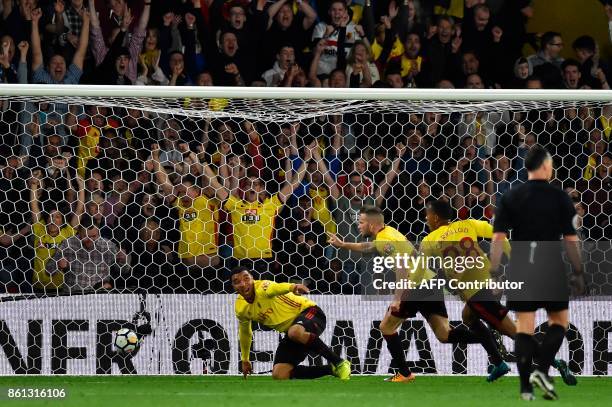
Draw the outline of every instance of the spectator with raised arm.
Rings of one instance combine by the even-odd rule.
[[[39,198],[43,191],[40,187],[40,181],[34,177],[30,181],[30,208],[32,215],[32,230],[34,237],[33,244],[35,251],[33,266],[34,273],[32,282],[36,290],[55,290],[60,288],[64,282],[63,274],[55,272],[55,265],[52,266],[53,272],[49,272],[47,268],[50,259],[56,254],[56,250],[61,243],[75,234],[77,226],[84,211],[84,204],[85,196],[83,179],[77,178],[79,188],[76,206],[70,217],[64,212],[66,208],[58,205],[48,210],[42,211]]]
[[[32,50],[32,80],[34,83],[55,84],[78,84],[83,72],[83,65],[89,39],[90,19],[90,14],[87,10],[83,12],[83,23],[76,51],[73,57],[71,65],[67,68],[65,58],[58,54],[53,55],[49,61],[47,70],[43,64],[43,55],[41,45],[41,35],[39,31],[39,22],[42,16],[42,12],[39,7],[31,12],[32,22],[31,48]]]
[[[30,39],[30,21],[32,21],[32,11],[38,7],[38,0],[22,0],[18,1],[12,0],[2,0],[2,4],[3,8],[1,17],[2,17],[0,25],[0,35],[10,35],[16,43]]]
[[[463,37],[462,48],[464,51],[473,51],[480,60],[481,64],[479,73],[490,79],[497,82],[507,68],[500,68],[498,63],[503,57],[504,50],[502,41],[503,37],[503,30],[497,25],[493,19],[491,11],[486,4],[478,4],[469,10],[462,25]]]
[[[312,147],[305,147],[304,160],[294,156],[293,159],[302,161],[296,172],[289,168],[286,172],[286,182],[277,193],[269,196],[265,188],[266,182],[259,177],[249,176],[245,184],[244,197],[236,196],[235,191],[229,191],[217,181],[216,176],[207,165],[203,168],[218,199],[228,213],[230,220],[233,225],[233,262],[242,265],[248,264],[251,268],[267,278],[274,279],[272,268],[275,256],[272,247],[272,239],[275,232],[275,221],[279,212],[304,178],[306,171],[306,162],[312,160]],[[294,169],[297,164],[293,164]]]
[[[196,266],[200,268],[216,267],[220,261],[218,254],[218,237],[216,232],[218,225],[218,216],[219,204],[216,199],[205,194],[205,185],[198,185],[193,172],[179,181],[175,186],[171,183],[167,172],[161,164],[159,145],[153,144],[152,157],[153,171],[159,186],[167,204],[176,208],[179,221],[180,239],[178,247],[178,255],[182,262],[188,267]],[[186,143],[182,143],[179,147],[185,156],[190,156],[194,162],[199,163],[194,153],[190,151]],[[199,170],[197,174],[201,175],[203,170]]]
[[[252,63],[243,52],[238,42],[236,34],[230,31],[225,31],[220,36],[219,43],[219,51],[211,63],[211,72],[215,83],[219,86],[242,86],[250,84],[252,69],[246,65]]]
[[[208,65],[205,59],[205,55],[210,45],[208,39],[210,36],[204,23],[201,10],[200,0],[192,0],[193,7],[186,10],[184,16],[184,25],[182,31],[182,43],[184,46],[184,53],[186,69],[187,74],[190,78],[195,79],[199,73],[203,71]]]
[[[144,0],[144,7],[137,26],[133,33],[129,37],[129,41],[125,40],[133,18],[131,10],[127,8],[120,23],[120,27],[112,37],[111,46],[109,47],[105,44],[103,35],[99,20],[96,12],[94,0],[89,0],[89,10],[91,13],[91,25],[92,51],[96,65],[101,72],[105,74],[107,70],[113,71],[112,65],[120,64],[122,67],[123,74],[130,82],[130,84],[135,83],[137,76],[137,65],[139,60],[139,56],[146,34],[146,30],[149,19],[152,0]],[[126,41],[128,45],[124,47]]]
[[[127,255],[123,251],[118,249],[115,243],[100,236],[100,232],[98,228],[89,217],[84,217],[79,226],[78,233],[62,241],[50,260],[46,263],[45,272],[53,278],[58,275],[62,277],[63,282],[62,289],[69,292],[85,290],[109,290],[114,288],[116,279],[123,275],[125,277],[129,268]]]
[[[294,49],[296,61],[301,65],[305,64],[304,49],[308,47],[310,41],[312,28],[317,18],[317,14],[310,4],[308,0],[301,0],[297,1],[298,12],[294,15],[292,4],[287,0],[278,0],[267,8],[267,12],[269,16],[267,31],[264,36],[263,42],[265,59],[261,61],[263,67],[274,62],[276,50],[285,45],[289,45]]]
[[[329,10],[330,24],[323,21],[316,25],[314,29],[312,39],[315,44],[322,42],[323,50],[321,51],[316,71],[316,75],[329,75],[335,68],[345,69],[347,56],[355,41],[359,40],[365,36],[364,32],[362,27],[352,22],[349,15],[347,5],[344,0],[332,0]]]
[[[425,82],[428,86],[432,86],[437,83],[442,79],[454,77],[453,67],[460,66],[460,49],[463,40],[460,31],[454,27],[454,20],[450,17],[442,16],[438,18],[436,34],[424,44],[424,53],[426,57],[425,63],[421,70],[427,73]]]
[[[46,31],[55,37],[54,41],[55,45],[61,47],[65,50],[69,49],[64,56],[71,55],[76,51],[78,42],[83,23],[82,16],[86,9],[84,5],[84,0],[70,0],[68,4],[63,0],[57,0],[53,2],[53,15],[46,26]]]

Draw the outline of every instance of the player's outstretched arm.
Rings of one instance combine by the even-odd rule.
[[[252,340],[252,329],[250,320],[239,320],[239,336],[241,355],[241,361],[243,374],[245,379],[246,379],[248,375],[252,373],[252,368],[249,359]]]
[[[265,296],[269,298],[290,293],[290,292],[296,295],[306,294],[309,293],[309,288],[302,284],[284,283],[278,283],[271,281],[266,281],[262,286],[263,292]]]
[[[328,237],[328,241],[332,246],[358,252],[367,253],[374,253],[376,250],[375,246],[373,242],[362,242],[356,243],[350,242],[346,242],[342,240],[336,235],[332,233],[327,233]]]

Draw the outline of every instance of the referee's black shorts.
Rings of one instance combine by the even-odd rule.
[[[274,364],[283,363],[289,364],[295,366],[299,365],[309,354],[309,350],[305,345],[292,341],[286,334],[280,341],[275,353]],[[298,324],[303,326],[307,332],[313,333],[318,336],[326,329],[326,317],[322,309],[317,306],[314,306],[306,309],[296,317],[292,324]]]
[[[508,276],[508,281],[523,282],[523,289],[506,291],[507,301],[506,305],[509,309],[519,312],[532,312],[542,308],[549,312],[554,312],[568,309],[570,291],[566,271],[560,256],[551,255],[546,258],[547,264],[542,261],[531,264],[526,261],[511,261]]]
[[[448,318],[448,315],[444,300],[444,295],[442,289],[415,289],[413,290],[409,290],[400,305],[400,309],[391,313],[392,316],[403,319],[414,318],[418,312],[427,320],[433,314]]]

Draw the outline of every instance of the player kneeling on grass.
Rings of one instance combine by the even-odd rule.
[[[242,367],[245,378],[253,371],[249,359],[252,337],[251,321],[255,321],[286,335],[280,342],[275,354],[272,375],[274,379],[313,379],[332,374],[342,380],[349,380],[351,372],[350,363],[336,355],[319,337],[326,327],[326,316],[315,302],[299,295],[310,292],[308,288],[301,284],[281,283],[265,280],[254,280],[247,267],[236,267],[231,274],[231,280],[234,290],[239,294],[235,303],[235,310],[239,323],[239,333]],[[303,366],[299,365],[311,352],[326,358],[330,364],[323,366]]]

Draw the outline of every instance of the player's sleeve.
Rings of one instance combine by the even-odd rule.
[[[486,238],[491,239],[493,232],[493,226],[489,222],[480,220],[470,219],[468,221],[470,225],[475,231],[478,237]]]
[[[507,198],[508,194],[504,194],[498,201],[498,204],[496,208],[494,221],[493,228],[493,233],[508,233],[511,226],[510,221],[510,215],[507,203]]]
[[[228,211],[229,212],[231,212],[235,210],[237,205],[239,202],[238,198],[230,194],[229,194],[228,198],[225,200],[224,205],[224,209]]]
[[[565,192],[561,192],[562,194],[561,217],[561,231],[563,235],[575,235],[577,234],[576,230],[574,226],[574,219],[576,215],[575,207],[572,201],[569,197]]]
[[[290,283],[278,283],[271,281],[266,280],[262,282],[261,286],[262,294],[268,298],[271,298],[279,295],[283,295],[293,291],[294,284]]]
[[[424,237],[421,243],[420,247],[420,251],[426,256],[432,256],[434,253],[434,243],[430,233],[428,235]]]
[[[241,320],[239,317],[239,338],[241,354],[241,361],[249,361],[250,352],[252,340],[252,329],[250,320]]]
[[[278,195],[279,194],[275,194],[270,198],[269,203],[277,210],[278,210],[284,205],[281,201]]]

